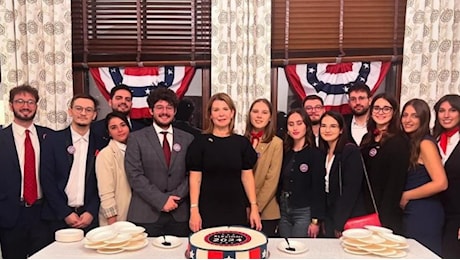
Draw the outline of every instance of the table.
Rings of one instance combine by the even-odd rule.
[[[180,238],[183,244],[173,249],[163,249],[153,246],[151,242],[155,238],[149,238],[149,244],[145,247],[136,251],[127,251],[116,254],[101,254],[91,249],[84,248],[83,241],[71,243],[54,242],[29,258],[34,259],[55,259],[110,258],[121,258],[140,259],[144,258],[159,259],[176,259],[185,258],[185,253],[188,242],[188,238]],[[268,244],[269,258],[275,259],[284,258],[296,259],[315,258],[333,259],[360,258],[364,259],[375,258],[384,258],[382,257],[367,255],[363,256],[348,254],[342,248],[338,239],[323,239],[325,238],[311,239],[307,238],[299,239],[291,238],[290,241],[298,241],[306,244],[309,250],[301,254],[287,254],[277,249],[277,244],[284,240],[277,238],[270,238]],[[406,250],[407,256],[403,258],[431,259],[439,259],[438,256],[413,239],[408,239],[409,248]]]

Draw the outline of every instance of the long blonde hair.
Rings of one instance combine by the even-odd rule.
[[[208,127],[203,132],[209,134],[213,133],[214,128],[214,124],[211,118],[211,111],[213,103],[218,100],[223,101],[227,104],[230,109],[230,110],[234,112],[233,118],[231,120],[229,127],[229,133],[232,134],[234,133],[234,119],[236,112],[236,108],[233,101],[229,95],[225,93],[215,93],[210,99],[207,105],[207,115],[206,115],[208,123]]]

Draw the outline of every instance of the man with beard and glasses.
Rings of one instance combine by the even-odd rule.
[[[14,116],[12,124],[0,131],[0,164],[2,168],[0,176],[0,244],[3,258],[27,258],[44,247],[52,241],[48,235],[46,223],[41,218],[41,212],[45,198],[42,192],[42,187],[39,179],[41,160],[43,140],[53,131],[48,128],[35,125],[33,121],[37,110],[37,103],[39,99],[38,90],[28,85],[22,85],[9,90],[9,106]]]
[[[125,155],[125,169],[132,191],[132,196],[127,218],[130,221],[144,227],[149,236],[158,236],[167,234],[184,237],[189,235],[189,186],[185,160],[187,149],[194,137],[188,133],[172,126],[172,122],[177,111],[178,99],[175,93],[167,88],[157,88],[148,95],[147,102],[154,121],[152,126],[133,132],[128,139]]]
[[[354,143],[359,146],[361,142],[362,138],[367,132],[367,123],[369,116],[369,109],[371,101],[372,101],[370,89],[367,85],[363,83],[358,82],[349,86],[348,94],[349,100],[349,105],[352,111],[352,114],[343,116],[345,117],[345,122],[348,128],[348,140]]]
[[[304,99],[302,103],[305,110],[312,124],[312,128],[315,139],[316,146],[318,147],[319,143],[319,134],[320,122],[321,116],[325,113],[324,102],[322,98],[316,95],[309,95],[304,98]]]
[[[100,202],[95,171],[95,160],[98,153],[104,146],[104,140],[90,130],[90,125],[96,116],[97,102],[92,96],[84,94],[76,94],[71,100],[68,113],[72,120],[70,126],[48,136],[44,142],[43,151],[43,160],[40,179],[46,199],[42,215],[48,222],[51,234],[61,228],[73,228],[82,229],[86,232],[98,225],[98,215]]]
[[[109,106],[111,107],[113,112],[117,111],[123,114],[127,117],[129,125],[130,131],[135,131],[143,128],[148,125],[142,120],[134,120],[129,117],[131,109],[133,104],[132,98],[132,93],[130,89],[127,85],[121,84],[112,88],[110,92],[110,98],[108,102]],[[98,135],[105,138],[107,145],[110,139],[106,126],[105,118],[94,122],[91,125],[91,130]]]

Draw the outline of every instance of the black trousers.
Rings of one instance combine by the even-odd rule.
[[[177,222],[170,213],[165,212],[161,212],[159,219],[154,223],[135,223],[136,225],[144,227],[149,237],[155,237],[163,235],[172,235],[180,237],[188,237],[191,232],[189,228],[188,221],[182,222]]]
[[[18,220],[15,226],[11,228],[0,228],[0,242],[3,259],[4,258],[24,259],[29,257],[54,241],[54,237],[49,232],[46,222],[40,218],[42,205],[34,205],[30,207],[21,206],[21,208]]]

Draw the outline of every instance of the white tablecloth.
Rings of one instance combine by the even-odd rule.
[[[98,258],[126,258],[137,259],[141,258],[162,259],[172,259],[185,258],[185,253],[188,242],[188,238],[181,238],[182,244],[174,249],[163,249],[153,246],[151,242],[154,238],[147,238],[150,240],[148,246],[136,251],[127,251],[116,254],[101,254],[92,249],[84,248],[83,241],[71,243],[54,242],[29,258],[35,259],[45,259]],[[268,244],[269,258],[275,259],[284,258],[297,258],[301,259],[310,258],[327,258],[331,259],[358,258],[382,258],[382,257],[367,255],[363,256],[348,254],[342,248],[338,239],[297,239],[291,238],[290,241],[299,241],[306,244],[309,250],[301,254],[287,254],[277,249],[277,245],[284,240],[277,238],[270,238]],[[413,239],[408,239],[409,248],[406,250],[407,256],[403,258],[431,259],[439,258],[439,257]]]

